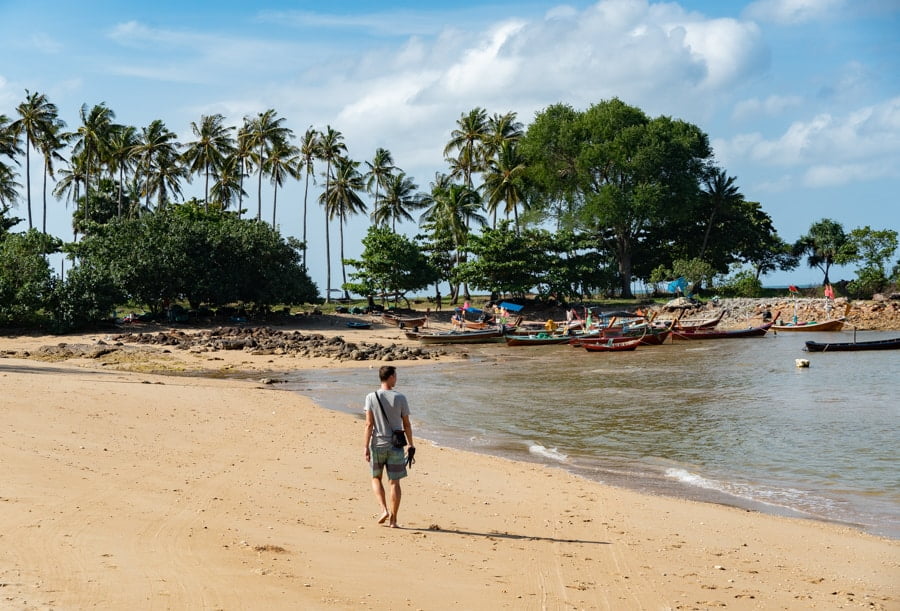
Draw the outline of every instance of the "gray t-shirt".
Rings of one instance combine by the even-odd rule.
[[[409,407],[405,395],[393,390],[379,390],[366,395],[365,410],[373,413],[375,424],[372,443],[373,447],[392,447],[391,438],[393,430],[404,430],[402,416],[409,416]],[[381,401],[384,411],[388,418],[387,423],[376,398],[376,392]]]

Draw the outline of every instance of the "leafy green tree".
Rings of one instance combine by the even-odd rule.
[[[105,321],[109,321],[114,317],[116,305],[124,300],[123,292],[106,272],[90,262],[81,261],[69,270],[64,280],[53,278],[50,291],[46,301],[46,308],[50,315],[53,330],[58,333],[62,333],[89,326]]]
[[[582,113],[561,105],[553,106],[539,113],[521,142],[522,150],[530,169],[529,174],[545,195],[547,205],[555,202],[561,214],[569,211],[573,226],[595,236],[597,248],[614,254],[619,272],[620,293],[624,297],[632,297],[633,253],[649,229],[665,223],[682,212],[684,202],[696,200],[711,150],[707,136],[696,126],[666,117],[650,119],[640,110],[615,99],[595,104]]]
[[[852,262],[856,257],[853,244],[845,232],[842,225],[836,221],[826,218],[811,224],[807,234],[800,237],[794,246],[794,254],[800,257],[806,256],[808,267],[820,269],[824,273],[823,286],[830,284],[829,271],[832,265]]]
[[[897,250],[898,246],[898,232],[890,229],[880,230],[874,230],[869,226],[851,230],[849,237],[853,249],[865,267],[875,270],[885,277],[886,266]]]
[[[540,274],[547,268],[547,255],[544,249],[535,247],[534,241],[512,229],[508,221],[502,221],[497,229],[485,228],[482,233],[470,233],[467,242],[468,250],[473,256],[459,266],[459,277],[475,288],[490,291],[494,299],[499,292],[522,296],[539,283]]]
[[[381,295],[383,302],[386,295],[394,295],[397,301],[408,292],[422,290],[439,279],[438,271],[431,265],[425,253],[408,237],[395,233],[388,228],[380,225],[372,225],[362,242],[364,249],[360,260],[346,260],[346,263],[357,269],[349,275],[354,282],[344,285],[345,290],[368,296]]]
[[[278,303],[292,304],[315,301],[317,291],[300,262],[300,243],[292,239],[284,240],[279,233],[262,221],[238,219],[233,215],[207,209],[199,202],[176,205],[133,219],[119,219],[98,227],[96,232],[77,244],[69,245],[70,251],[82,261],[96,268],[98,277],[110,278],[130,299],[157,312],[164,302],[185,299],[195,308],[204,303],[215,306],[236,302],[254,303],[260,311]]]
[[[751,270],[740,270],[733,276],[728,278],[717,287],[718,292],[724,296],[729,297],[738,297],[755,298],[762,295],[762,284],[756,274]]]
[[[40,322],[40,314],[51,287],[51,270],[46,255],[56,252],[59,247],[59,241],[34,229],[20,234],[0,234],[0,326],[20,326],[34,324]]]

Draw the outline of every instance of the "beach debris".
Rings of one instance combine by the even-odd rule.
[[[804,359],[798,358],[799,359],[795,359],[795,363],[796,367],[801,368],[807,368],[810,366],[810,362],[808,359]]]

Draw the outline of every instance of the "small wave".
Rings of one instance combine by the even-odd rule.
[[[546,458],[560,462],[564,462],[568,459],[567,455],[560,452],[555,448],[551,448],[549,449],[539,444],[533,444],[529,446],[529,452]]]
[[[695,474],[683,469],[674,468],[666,469],[666,476],[686,484],[697,487],[724,492],[728,492],[723,484],[705,478],[699,475]]]

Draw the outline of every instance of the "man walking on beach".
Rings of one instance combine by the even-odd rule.
[[[380,390],[367,394],[365,401],[366,422],[364,443],[366,460],[370,463],[372,475],[372,488],[382,510],[378,520],[379,525],[387,521],[392,528],[398,527],[397,519],[401,498],[400,480],[407,475],[407,460],[402,447],[394,447],[392,440],[393,430],[400,430],[402,424],[411,455],[414,450],[412,430],[409,418],[409,407],[405,395],[394,390],[397,378],[396,367],[387,365],[379,369]],[[381,476],[386,466],[390,490],[390,508],[387,502]]]

